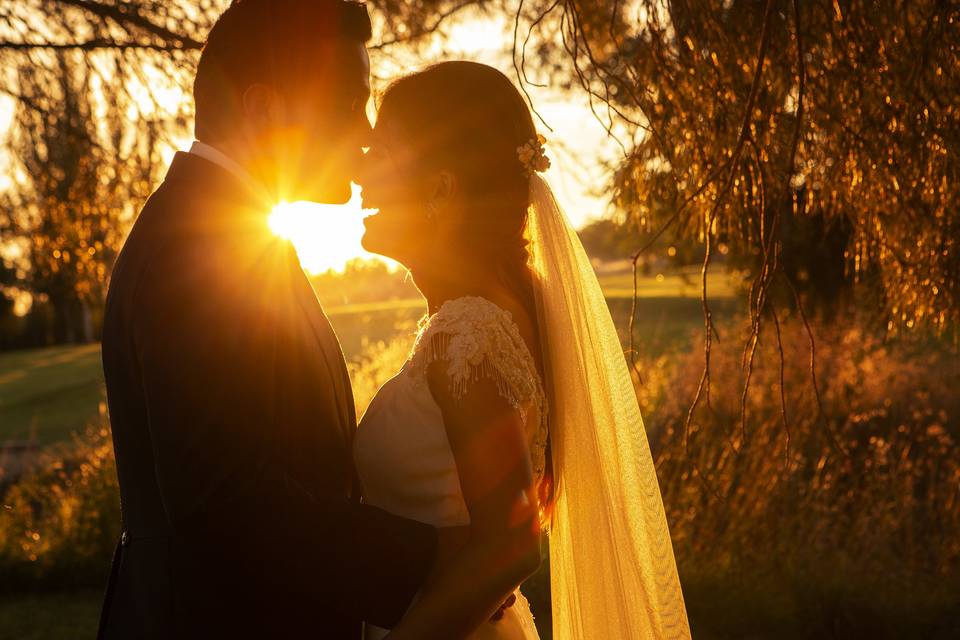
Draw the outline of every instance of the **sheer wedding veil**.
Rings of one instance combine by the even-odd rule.
[[[550,537],[550,551],[553,628],[556,640],[593,640],[601,638],[690,638],[688,621],[658,482],[627,364],[601,288],[580,241],[561,210],[547,182],[537,173],[531,174],[531,204],[527,226],[546,376],[555,496]]]

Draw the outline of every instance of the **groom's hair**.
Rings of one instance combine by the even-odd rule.
[[[322,45],[333,38],[353,39],[363,44],[371,38],[371,25],[365,4],[340,0],[234,0],[210,31],[199,61],[194,86],[196,113],[195,131],[197,139],[210,141],[226,134],[234,127],[240,114],[243,93],[251,84],[264,83],[283,93],[292,92],[310,82],[323,82],[316,70],[330,50]]]

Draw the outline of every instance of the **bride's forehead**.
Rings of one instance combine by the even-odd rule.
[[[373,137],[374,143],[392,146],[400,146],[403,142],[403,138],[400,134],[399,128],[394,118],[389,115],[385,116],[381,113],[379,113],[373,128]]]

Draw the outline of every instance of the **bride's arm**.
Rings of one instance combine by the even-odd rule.
[[[428,376],[431,391],[442,411],[450,443],[457,465],[462,491],[472,520],[464,535],[465,540],[449,559],[440,558],[436,571],[423,590],[417,602],[389,636],[393,640],[464,637],[489,619],[512,590],[537,569],[540,561],[540,527],[525,432],[520,413],[500,396],[495,381],[483,379],[471,383],[465,395],[455,398],[451,393],[444,360],[429,365]]]

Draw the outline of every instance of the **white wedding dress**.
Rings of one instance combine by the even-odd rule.
[[[463,396],[472,382],[484,377],[496,381],[499,393],[519,411],[527,428],[532,465],[539,479],[543,474],[546,437],[545,394],[533,359],[510,313],[482,297],[464,297],[446,302],[435,314],[423,320],[412,353],[400,372],[381,387],[362,418],[355,440],[354,457],[364,489],[365,502],[404,517],[440,527],[469,525],[470,518],[461,490],[458,473],[441,412],[430,391],[426,377],[427,365],[436,360],[446,360],[454,397]],[[473,640],[527,640],[539,638],[527,601],[517,589],[517,600],[499,621],[486,623],[469,637]],[[381,639],[387,631],[367,625],[366,640]]]
[[[500,392],[524,416],[533,468],[539,477],[544,471],[544,447],[549,433],[554,494],[549,532],[553,640],[690,640],[690,631],[670,535],[655,468],[623,350],[601,288],[580,240],[558,205],[548,184],[536,173],[530,177],[530,206],[526,234],[529,243],[545,379],[541,381],[531,356],[510,314],[485,299],[472,297],[449,301],[423,324],[413,351],[402,370],[382,387],[360,423],[354,453],[368,502],[396,514],[440,527],[470,523],[442,416],[425,379],[427,365],[434,360],[447,360],[455,396],[481,376],[496,380]],[[519,594],[517,604],[508,609],[504,620],[483,625],[472,639],[525,640],[538,637],[526,600]],[[369,629],[367,638],[382,638],[383,630]]]

